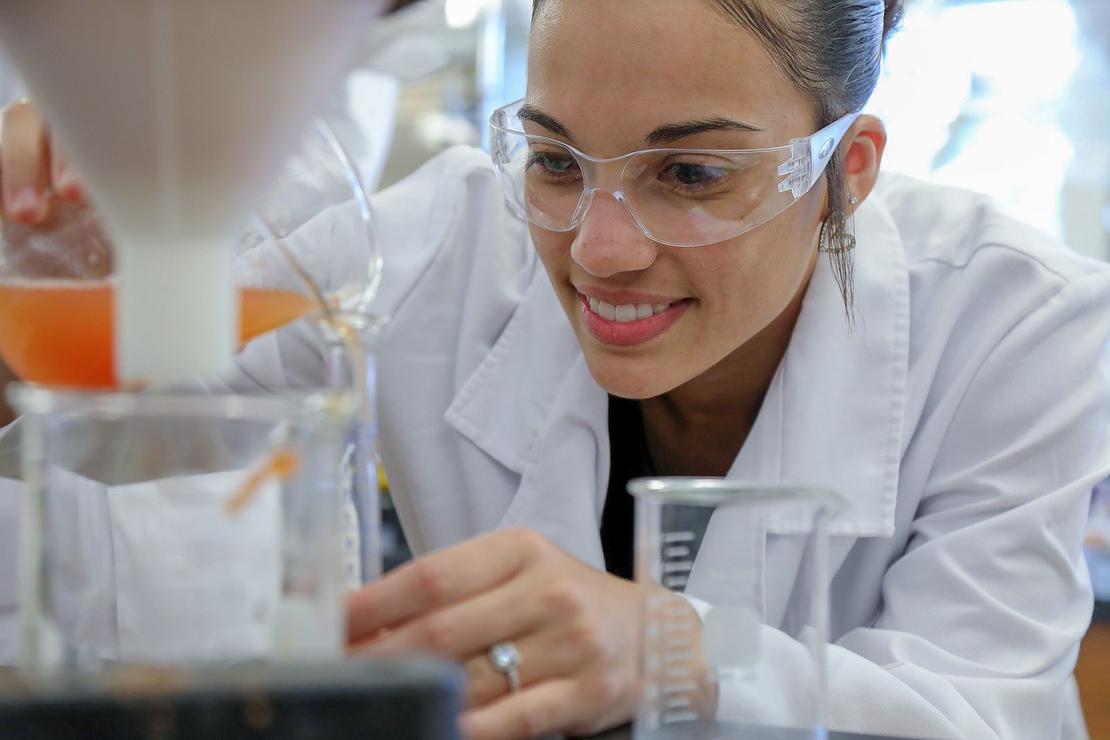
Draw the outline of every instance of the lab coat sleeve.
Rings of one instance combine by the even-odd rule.
[[[982,363],[954,413],[917,512],[905,552],[890,564],[883,580],[883,608],[871,626],[851,630],[827,649],[829,729],[924,738],[992,738],[1042,740],[1060,736],[1064,692],[1092,611],[1092,594],[1080,550],[1091,488],[1110,473],[1108,363],[1104,347],[1110,331],[1110,277],[1101,271],[1066,285],[1054,298],[1014,326]],[[762,657],[764,717],[789,717],[791,689],[791,676],[807,669],[810,658],[803,646],[780,632],[767,630]],[[721,686],[721,712],[751,716],[753,698]]]

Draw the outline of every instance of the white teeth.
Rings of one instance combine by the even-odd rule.
[[[606,320],[621,323],[627,323],[639,320],[646,320],[657,314],[662,313],[670,308],[671,304],[636,304],[616,305],[610,304],[593,297],[587,297],[590,311],[600,316]]]
[[[620,305],[615,308],[615,319],[617,322],[624,323],[635,321],[637,317],[635,305]]]

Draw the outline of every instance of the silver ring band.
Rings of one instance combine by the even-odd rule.
[[[511,693],[516,693],[522,688],[518,669],[522,661],[519,651],[512,642],[505,641],[493,645],[488,652],[488,657],[496,670],[506,676]]]

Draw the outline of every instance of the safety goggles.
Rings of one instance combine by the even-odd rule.
[[[513,210],[537,227],[563,233],[579,227],[596,195],[605,191],[621,204],[645,236],[661,244],[677,247],[700,247],[732,239],[764,224],[798,200],[815,185],[858,113],[849,114],[810,136],[793,139],[788,145],[770,148],[725,150],[665,148],[646,149],[607,159],[594,158],[568,144],[546,136],[526,133],[520,115],[523,99],[494,112],[490,118],[491,152],[498,179]]]

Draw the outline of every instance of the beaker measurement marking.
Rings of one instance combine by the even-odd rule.
[[[661,664],[656,675],[662,675],[668,668],[685,667],[689,669],[692,675],[693,667],[699,656],[695,654],[693,646],[688,643],[673,648],[669,648],[666,652],[661,653]]]
[[[663,585],[668,588],[674,588],[685,587],[689,581],[689,575],[670,575],[663,578]]]
[[[677,649],[690,648],[693,643],[689,640],[677,640],[672,638],[664,640],[664,647],[668,649]]]
[[[684,545],[677,545],[675,546],[668,546],[663,549],[663,558],[688,557],[692,554],[690,548]]]
[[[683,711],[665,711],[662,713],[661,720],[663,724],[673,724],[694,721],[699,718],[698,714],[690,709]]]
[[[684,709],[692,706],[693,702],[692,698],[688,696],[676,696],[665,699],[664,704],[665,709],[671,710],[676,709]]]
[[[663,573],[681,573],[688,574],[692,568],[694,564],[692,560],[682,560],[678,561],[663,562]]]
[[[662,536],[662,540],[663,544],[670,544],[690,542],[696,540],[696,534],[693,532],[686,531],[688,532],[676,532],[664,533]]]
[[[697,691],[697,685],[692,678],[691,680],[689,671],[679,671],[683,674],[677,677],[686,681],[679,680],[668,683],[663,687],[663,693],[679,693],[693,691]]]
[[[692,670],[688,667],[673,667],[675,668],[670,668],[663,671],[663,675],[668,679],[688,679],[693,675]]]

